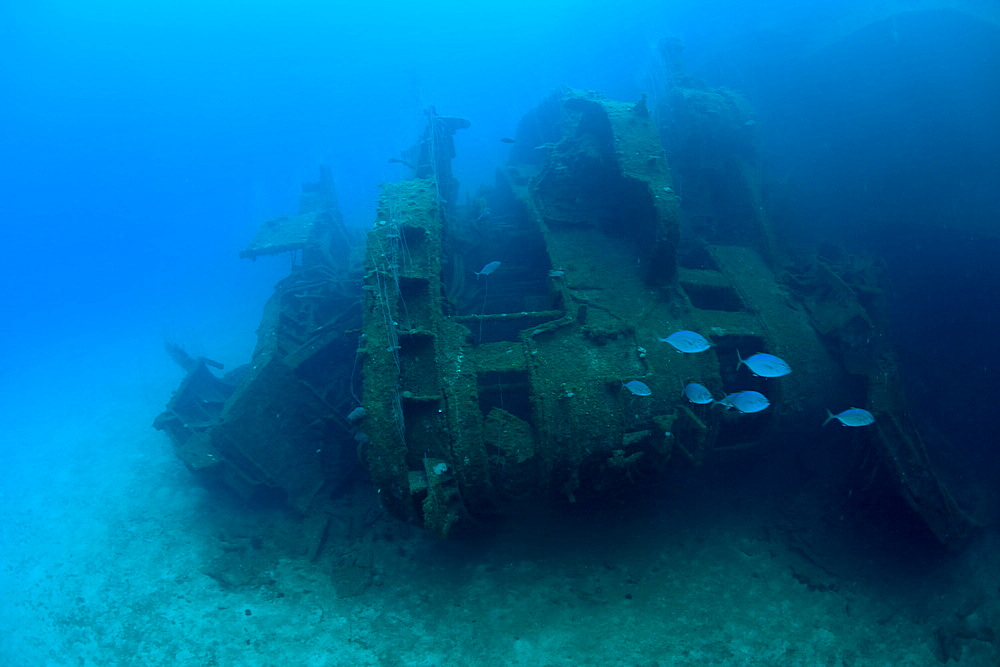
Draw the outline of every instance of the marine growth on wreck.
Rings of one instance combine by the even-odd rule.
[[[295,265],[267,305],[251,364],[222,377],[211,371],[207,360],[188,359],[189,374],[156,425],[171,435],[179,455],[194,472],[245,495],[273,494],[306,515],[337,504],[339,488],[363,469],[391,514],[446,537],[501,515],[515,520],[527,503],[557,506],[651,489],[669,468],[677,475],[720,460],[777,457],[814,436],[826,416],[855,429],[882,462],[880,481],[899,495],[942,543],[957,544],[969,533],[970,522],[935,476],[906,407],[886,328],[885,308],[878,271],[834,256],[791,256],[770,231],[756,169],[748,105],[734,92],[681,82],[659,103],[609,100],[594,92],[556,89],[523,117],[512,140],[509,162],[497,166],[495,183],[461,202],[450,164],[468,121],[427,111],[424,133],[403,158],[413,177],[384,185],[370,230],[363,242],[352,238],[338,215],[331,173],[305,186],[298,215],[267,221],[242,256],[298,252]]]

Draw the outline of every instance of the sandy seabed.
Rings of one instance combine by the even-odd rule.
[[[851,531],[827,525],[838,518],[810,507],[809,489],[778,499],[686,489],[651,500],[578,510],[527,524],[509,521],[476,538],[444,543],[385,514],[363,482],[346,491],[321,552],[312,558],[313,526],[277,508],[253,507],[199,487],[174,454],[165,435],[150,428],[180,377],[154,343],[137,345],[130,355],[108,349],[10,374],[0,448],[0,663],[3,667],[149,665],[425,666],[429,665],[570,666],[765,665],[940,665],[942,627],[992,627],[998,618],[999,541],[988,531],[961,554],[922,558],[837,541]],[[963,665],[997,664],[998,654],[987,636],[948,636]]]

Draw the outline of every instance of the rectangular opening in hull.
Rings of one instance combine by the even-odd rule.
[[[700,310],[711,310],[737,312],[747,310],[735,289],[730,286],[704,283],[682,282],[682,286],[694,307]]]
[[[506,411],[529,423],[534,422],[530,393],[531,388],[529,375],[527,371],[502,372],[489,371],[478,375],[477,383],[479,406],[484,417],[495,407]]]

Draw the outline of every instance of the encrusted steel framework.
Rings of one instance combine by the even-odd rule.
[[[328,176],[307,187],[300,216],[267,222],[244,256],[283,251],[302,252],[302,262],[278,287],[265,312],[253,361],[237,375],[219,379],[201,360],[188,360],[190,374],[156,425],[170,433],[187,465],[248,495],[264,490],[279,492],[304,513],[328,501],[359,457],[391,513],[443,535],[497,513],[514,514],[525,502],[558,503],[607,496],[648,482],[669,466],[692,466],[714,456],[755,456],[815,438],[826,407],[857,405],[876,414],[876,426],[859,433],[901,495],[942,542],[959,543],[972,525],[933,474],[918,432],[909,419],[888,340],[877,266],[834,256],[789,260],[771,234],[752,160],[736,141],[711,141],[718,132],[737,138],[749,131],[740,100],[727,90],[675,87],[657,123],[644,100],[629,104],[570,89],[557,90],[521,121],[509,163],[498,170],[496,184],[458,207],[451,169],[455,132],[469,123],[429,111],[426,132],[402,162],[412,168],[413,179],[384,185],[359,274],[353,273]],[[769,397],[771,408],[751,415],[686,401],[680,387],[694,380],[719,397],[737,390],[757,390]],[[784,358],[795,371],[781,378],[758,378],[738,366],[738,356],[766,351]],[[658,339],[678,330],[698,331],[713,343],[709,351],[685,356]],[[635,379],[649,387],[649,395],[634,395],[624,385]]]

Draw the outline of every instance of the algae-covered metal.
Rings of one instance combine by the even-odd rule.
[[[356,469],[354,426],[346,418],[353,404],[351,371],[357,343],[349,331],[360,326],[357,277],[352,276],[346,259],[349,250],[328,169],[322,171],[320,181],[304,184],[298,216],[267,220],[242,256],[251,258],[278,252],[294,252],[296,259],[289,276],[279,282],[265,308],[251,362],[219,378],[209,369],[207,360],[190,358],[174,350],[188,374],[163,413],[156,418],[155,427],[169,433],[183,462],[202,479],[229,487],[247,499],[260,496],[278,497],[303,514],[325,503]]]
[[[307,514],[329,504],[360,458],[388,511],[444,536],[492,516],[517,514],[529,499],[534,506],[608,497],[649,483],[670,466],[683,470],[713,457],[783,455],[815,439],[828,405],[864,405],[876,418],[871,429],[851,429],[879,457],[900,495],[943,543],[959,543],[972,525],[935,476],[907,411],[887,335],[885,311],[875,273],[822,257],[786,259],[770,231],[755,173],[744,153],[730,154],[700,135],[741,108],[727,90],[674,90],[671,109],[655,123],[644,99],[634,103],[613,102],[593,93],[560,88],[524,117],[494,187],[481,189],[460,207],[450,166],[456,132],[469,122],[427,112],[427,128],[415,148],[396,161],[413,168],[411,179],[383,185],[375,218],[365,240],[363,259],[353,263],[328,176],[306,187],[299,215],[267,222],[244,256],[283,251],[302,257],[268,303],[251,364],[221,379],[200,360],[186,360],[189,374],[156,425],[170,434],[187,466],[248,496],[271,491]],[[697,117],[718,107],[734,111],[700,124]],[[670,165],[659,132],[668,133]]]
[[[558,501],[610,494],[657,474],[677,450],[696,463],[717,443],[764,438],[784,412],[776,410],[735,423],[729,415],[708,405],[687,406],[675,388],[693,377],[722,393],[730,379],[720,369],[736,367],[736,344],[782,352],[798,344],[796,337],[812,338],[811,352],[829,360],[810,364],[816,374],[836,368],[807,324],[788,303],[759,303],[777,285],[773,273],[748,249],[707,249],[715,267],[694,272],[678,264],[680,209],[655,127],[644,105],[612,102],[591,94],[565,90],[556,92],[522,122],[511,163],[501,170],[489,203],[490,219],[485,225],[451,213],[430,179],[386,185],[367,248],[364,333],[365,407],[371,417],[364,458],[386,505],[395,513],[444,534],[461,521],[507,511],[527,495]],[[655,346],[660,331],[689,327],[710,332],[721,343],[704,355],[683,356]],[[766,327],[757,314],[765,304],[800,326]],[[738,288],[733,277],[750,275],[761,294]],[[500,265],[504,267],[484,281],[468,280],[482,268]],[[448,464],[447,475],[428,473],[439,461]],[[623,391],[630,380],[645,391]]]
[[[745,451],[763,443],[809,441],[826,406],[857,398],[857,381],[845,369],[845,356],[811,314],[821,306],[790,289],[786,273],[777,271],[767,220],[759,209],[727,224],[748,227],[729,244],[718,229],[708,239],[685,221],[697,214],[685,210],[645,101],[621,104],[592,93],[559,89],[521,121],[509,163],[499,171],[496,185],[470,213],[450,205],[441,195],[434,176],[384,186],[376,223],[368,238],[365,272],[364,399],[370,420],[364,458],[386,506],[395,514],[445,535],[464,522],[516,511],[526,497],[555,503],[609,495],[651,479],[667,466],[699,464],[709,452]],[[694,379],[711,393],[761,398],[733,412],[688,401],[677,389]],[[711,342],[686,355],[656,343],[664,331],[701,331]],[[757,182],[742,177],[714,185],[719,198],[745,202],[760,201]],[[741,348],[780,358],[782,372],[738,373]],[[865,314],[855,291],[839,295],[841,313]],[[700,215],[709,212],[710,199],[694,198]],[[869,334],[880,326],[862,317]],[[848,349],[848,365],[858,357]]]

